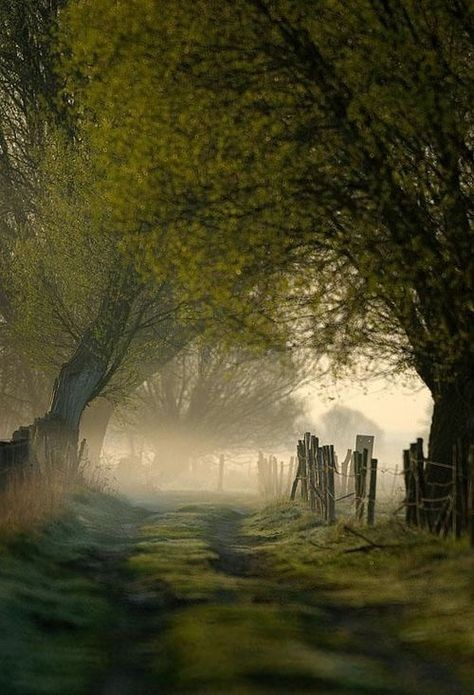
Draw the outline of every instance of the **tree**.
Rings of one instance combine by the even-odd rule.
[[[355,447],[355,438],[357,434],[366,434],[375,436],[376,447],[378,451],[383,441],[383,430],[374,423],[371,419],[366,417],[362,412],[345,406],[335,405],[320,417],[320,423],[316,431],[318,435],[325,442],[334,444],[339,453],[345,453],[346,449]]]
[[[293,394],[304,378],[304,369],[274,353],[258,356],[241,348],[229,349],[222,345],[210,345],[202,339],[196,341],[141,385],[132,398],[118,409],[118,416],[122,426],[136,433],[154,450],[158,464],[165,475],[176,475],[189,466],[190,459],[225,451],[243,451],[287,447],[289,442],[296,441],[295,422],[302,412],[302,404]]]
[[[138,0],[128,4],[104,1],[72,3],[65,25],[66,44],[72,47],[72,60],[64,65],[70,88],[94,112],[94,127],[87,129],[110,176],[104,183],[105,198],[119,200],[114,213],[123,230],[139,209],[146,224],[127,237],[129,248],[159,276],[163,257],[155,250],[165,248],[183,284],[222,305],[231,305],[237,311],[264,288],[283,290],[286,302],[310,316],[314,340],[340,359],[369,347],[392,358],[395,368],[414,368],[435,399],[429,450],[431,460],[448,464],[454,444],[461,440],[465,467],[468,446],[474,441],[472,159],[473,7],[462,0],[359,0],[349,5],[339,0],[293,1],[242,0],[238,2],[175,4]],[[447,478],[448,468],[432,468],[431,480]],[[125,96],[122,87],[133,73],[134,83]],[[82,75],[82,81],[71,81],[72,67]]]
[[[107,224],[107,208],[103,209],[103,220],[90,220],[89,201],[95,181],[94,172],[77,143],[74,148],[60,140],[56,142],[50,141],[46,156],[38,172],[42,192],[37,194],[35,214],[31,224],[31,233],[15,244],[10,277],[11,304],[15,309],[15,336],[33,362],[47,373],[57,376],[50,405],[42,427],[62,430],[75,440],[83,410],[92,400],[103,393],[116,401],[143,379],[143,361],[161,364],[176,353],[194,331],[193,327],[180,322],[171,282],[166,278],[160,284],[141,278],[118,250],[116,236],[111,234]]]
[[[56,69],[57,46],[53,39],[64,0],[22,0],[0,5],[0,193],[2,260],[2,275],[0,279],[0,308],[3,318],[2,366],[4,375],[9,381],[15,364],[16,393],[8,396],[22,401],[25,417],[37,417],[46,406],[46,416],[37,420],[36,429],[55,436],[60,432],[74,443],[83,408],[102,392],[113,399],[140,382],[141,362],[161,364],[175,354],[193,331],[175,319],[173,291],[167,277],[159,284],[144,280],[117,250],[117,237],[111,235],[106,217],[107,209],[103,207],[100,218],[92,220],[88,209],[97,170],[88,166],[87,148],[75,128],[75,109],[63,98],[61,77]],[[44,397],[47,387],[52,391],[49,407]],[[19,384],[29,387],[26,394],[18,390]],[[32,410],[25,406],[34,399]],[[14,417],[21,417],[17,407]]]

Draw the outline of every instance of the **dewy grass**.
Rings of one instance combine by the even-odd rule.
[[[367,533],[368,542],[354,534],[343,524],[329,529],[303,507],[278,502],[248,517],[241,528],[227,511],[214,505],[189,507],[157,517],[142,530],[142,539],[129,563],[135,586],[163,609],[148,648],[153,654],[150,666],[154,681],[161,684],[165,692],[230,693],[291,692],[380,693],[447,692],[456,680],[456,672],[469,682],[467,624],[461,625],[460,634],[451,628],[449,640],[461,638],[467,653],[454,647],[443,654],[446,668],[436,666],[440,636],[434,634],[429,624],[434,612],[427,596],[422,603],[414,592],[414,579],[404,569],[425,566],[426,580],[437,568],[436,552],[453,553],[454,565],[459,566],[461,549],[387,523],[369,531],[354,527],[352,531]],[[467,586],[458,586],[455,611],[467,606]],[[232,568],[232,552],[247,555],[247,572],[239,573],[240,562]],[[427,632],[419,644],[418,620]],[[419,649],[419,662],[412,648]],[[456,660],[449,664],[455,650]]]
[[[81,695],[94,691],[108,661],[108,636],[116,618],[97,566],[97,557],[114,553],[118,543],[127,541],[120,530],[121,524],[130,521],[132,510],[114,498],[84,491],[73,496],[62,509],[61,513],[34,533],[8,534],[0,548],[0,692],[10,695]]]
[[[362,528],[343,522],[332,528],[319,526],[304,509],[282,505],[280,509],[265,510],[251,518],[247,524],[247,532],[260,539],[261,552],[270,568],[300,590],[316,593],[337,606],[340,611],[355,609],[375,610],[379,620],[401,644],[443,661],[452,668],[472,687],[474,682],[474,556],[467,543],[441,540],[419,530],[410,529],[395,521],[384,523],[372,529]],[[274,526],[281,530],[276,536],[273,530]]]
[[[0,570],[0,692],[15,695],[79,695],[94,692],[115,692],[124,677],[126,692],[201,693],[206,695],[305,692],[404,695],[472,692],[473,681],[472,553],[463,544],[440,540],[390,521],[369,529],[343,522],[330,529],[299,504],[276,503],[244,518],[240,510],[217,504],[189,504],[176,511],[156,514],[141,512],[113,497],[84,491],[73,496],[62,513],[36,533],[4,537]]]

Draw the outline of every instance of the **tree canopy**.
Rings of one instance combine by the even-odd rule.
[[[473,439],[473,320],[472,187],[473,6],[465,1],[359,0],[349,5],[341,1],[241,0],[237,2],[166,3],[155,0],[72,2],[65,15],[63,40],[69,51],[62,66],[70,96],[82,104],[84,130],[105,172],[101,194],[113,207],[118,229],[125,231],[124,247],[133,252],[140,266],[158,276],[170,262],[187,291],[246,314],[262,297],[261,314],[269,315],[276,306],[309,321],[313,343],[342,358],[370,345],[379,354],[389,355],[398,367],[412,366],[434,394],[438,435],[448,445],[448,450],[433,445],[433,456],[445,458],[453,437]]]

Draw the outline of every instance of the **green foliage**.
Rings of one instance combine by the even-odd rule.
[[[314,343],[344,360],[367,339],[379,354],[389,354],[400,366],[413,365],[433,391],[442,380],[458,375],[472,359],[472,171],[472,9],[468,3],[396,1],[385,2],[322,0],[318,3],[256,0],[215,3],[170,3],[147,0],[122,1],[72,2],[64,15],[63,40],[67,53],[62,67],[67,89],[81,106],[82,126],[105,173],[100,192],[124,233],[123,246],[159,278],[170,263],[188,293],[241,316],[267,333],[291,314],[309,321]],[[276,324],[261,318],[273,314]]]
[[[98,225],[90,219],[90,201],[95,179],[87,154],[77,146],[72,147],[58,134],[55,138],[51,137],[38,175],[41,193],[37,196],[35,216],[28,235],[16,242],[10,267],[10,286],[11,302],[15,310],[14,329],[18,340],[35,364],[54,373],[67,359],[84,333],[100,312],[104,295],[109,291],[112,271],[124,263],[117,250],[116,238],[112,236],[105,223],[107,211],[103,209],[103,218]]]

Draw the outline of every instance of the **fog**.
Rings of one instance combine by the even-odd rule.
[[[354,449],[356,434],[375,435],[374,457],[379,461],[378,495],[389,496],[401,491],[401,481],[393,475],[401,470],[402,450],[417,437],[427,438],[429,424],[431,401],[428,391],[415,381],[400,383],[380,378],[363,383],[352,381],[310,383],[296,389],[294,399],[297,406],[291,412],[284,436],[275,438],[275,446],[270,445],[267,435],[259,443],[259,434],[265,421],[265,412],[255,420],[255,433],[244,413],[240,428],[236,412],[233,424],[233,435],[226,445],[225,438],[209,435],[209,422],[204,431],[156,423],[155,431],[149,420],[142,424],[135,418],[132,426],[120,420],[112,421],[105,437],[101,460],[101,467],[111,487],[128,495],[141,495],[158,491],[177,490],[217,490],[222,484],[224,492],[244,492],[257,495],[259,486],[257,463],[259,453],[275,457],[286,481],[291,459],[295,455],[297,441],[307,430],[317,435],[322,444],[334,444],[339,461],[344,458],[348,449]],[[268,422],[264,429],[267,434],[272,431],[272,423]],[[240,440],[234,434],[240,430],[243,434]],[[282,494],[288,492],[283,485]],[[274,415],[268,411],[269,420]]]

